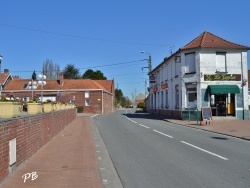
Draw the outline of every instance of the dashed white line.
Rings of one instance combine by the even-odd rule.
[[[153,131],[165,136],[169,137],[170,138],[174,138],[171,136],[156,130],[153,130]]]
[[[139,125],[145,128],[149,129],[150,128],[144,125],[140,124]]]
[[[132,120],[131,121],[131,122],[136,123],[138,123]]]
[[[203,151],[210,154],[215,156],[224,160],[229,160],[226,158],[221,156],[206,150],[191,144],[184,141],[180,141],[183,143],[190,146],[202,151]]]

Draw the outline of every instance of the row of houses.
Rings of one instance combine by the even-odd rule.
[[[212,116],[217,116],[234,117],[238,119],[249,119],[248,92],[249,84],[249,80],[247,60],[247,52],[250,48],[246,46],[234,43],[224,39],[209,32],[205,31],[197,37],[174,53],[167,57],[149,73],[150,86],[149,87],[149,94],[146,100],[146,108],[148,112],[163,115],[168,118],[181,119],[196,119],[200,114],[202,107],[211,107]]]
[[[94,113],[103,114],[110,113],[114,111],[114,105],[115,95],[114,80],[102,80],[80,79],[64,79],[63,74],[64,73],[60,73],[58,80],[46,80],[46,85],[39,85],[36,87],[32,87],[32,83],[31,79],[21,79],[15,76],[12,76],[8,69],[5,69],[0,78],[0,83],[2,86],[1,97],[13,97],[17,98],[25,103],[32,99],[36,99],[42,101],[49,100],[58,102],[63,103],[72,103],[79,107],[83,108],[83,112],[88,113]]]

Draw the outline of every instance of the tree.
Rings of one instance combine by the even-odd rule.
[[[130,106],[132,104],[128,97],[123,96],[123,93],[121,89],[115,89],[115,104],[117,107],[120,106],[124,107],[126,106]]]
[[[57,64],[53,64],[52,60],[47,59],[45,60],[47,61],[43,62],[43,66],[42,71],[43,69],[43,74],[46,75],[47,79],[58,79],[58,76],[60,72],[60,66]]]
[[[72,64],[69,64],[65,67],[64,72],[64,78],[67,79],[78,79],[80,77],[79,73],[79,69],[75,68],[76,67]]]
[[[92,69],[88,69],[82,76],[83,79],[87,79],[98,80],[107,80],[107,79],[104,75],[100,70],[94,71]]]
[[[123,94],[121,90],[122,89],[115,89],[115,105],[118,106],[120,105],[122,100]]]
[[[37,78],[36,72],[34,71],[33,70],[32,79],[34,82]]]

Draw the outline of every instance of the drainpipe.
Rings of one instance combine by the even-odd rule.
[[[242,93],[242,99],[243,103],[242,101],[243,105],[243,115],[242,113],[243,117],[243,121],[245,119],[245,115],[244,104],[244,88],[243,90],[244,85],[244,81],[243,78],[244,80],[243,73],[243,64],[242,51],[241,54],[241,79]]]
[[[104,113],[103,104],[103,89],[102,92],[102,115]]]

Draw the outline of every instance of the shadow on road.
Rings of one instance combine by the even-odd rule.
[[[167,119],[159,115],[151,114],[148,113],[143,111],[144,110],[136,110],[136,111],[132,113],[131,113],[122,114],[128,117],[129,118],[138,118],[149,119],[162,120]]]

